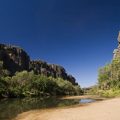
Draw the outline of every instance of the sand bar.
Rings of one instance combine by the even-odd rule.
[[[93,103],[83,106],[71,107],[63,108],[53,109],[39,110],[29,111],[18,115],[15,119],[16,120],[120,120],[120,98],[113,98],[115,99],[111,99],[97,102]]]

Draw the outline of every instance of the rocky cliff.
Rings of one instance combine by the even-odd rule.
[[[11,75],[13,75],[16,73],[14,72],[26,70],[28,71],[32,71],[33,70],[35,74],[42,74],[47,76],[51,76],[55,78],[59,77],[69,81],[73,84],[75,85],[77,84],[75,78],[71,75],[69,75],[67,74],[65,69],[61,66],[53,64],[48,64],[47,62],[39,60],[38,61],[34,61],[30,60],[30,58],[28,54],[22,49],[20,47],[8,45],[2,44],[0,44],[0,61],[3,61],[4,68],[8,70],[9,72],[10,70]]]
[[[32,70],[36,73],[34,74],[43,74],[47,76],[51,76],[55,78],[62,78],[69,81],[73,84],[77,85],[75,78],[71,75],[69,75],[67,74],[65,69],[61,66],[53,64],[49,64],[46,62],[40,60],[38,61],[30,61],[30,70]]]
[[[29,70],[29,65],[30,59],[26,52],[22,49],[16,46],[15,46],[0,44],[0,60],[3,61],[4,68],[10,71],[11,74],[13,75],[16,71]]]
[[[120,32],[119,30],[118,39],[118,46],[116,50],[115,48],[113,52],[114,56],[113,54],[113,59],[115,59],[119,57],[120,57]]]

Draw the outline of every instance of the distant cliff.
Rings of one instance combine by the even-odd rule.
[[[13,75],[16,73],[14,72],[26,70],[28,71],[32,71],[33,70],[35,74],[42,74],[46,76],[51,76],[55,78],[59,77],[65,79],[63,80],[67,80],[71,82],[72,84],[77,85],[75,78],[71,75],[69,75],[67,74],[65,69],[61,66],[53,64],[49,64],[46,62],[40,60],[36,61],[30,60],[30,58],[28,54],[21,48],[16,46],[1,44],[0,45],[0,61],[3,61],[4,68],[8,70],[12,76]]]
[[[43,74],[47,76],[51,76],[55,78],[58,78],[59,77],[69,81],[73,84],[78,84],[74,81],[76,81],[74,77],[71,75],[69,75],[67,74],[65,69],[61,66],[53,64],[49,64],[46,62],[40,60],[38,61],[30,61],[30,70],[32,70],[37,74]]]

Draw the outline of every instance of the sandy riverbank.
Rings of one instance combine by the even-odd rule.
[[[80,106],[71,108],[61,108],[55,109],[39,110],[31,111],[23,113],[17,116],[15,120],[120,120],[120,98],[113,98],[115,99],[111,99],[103,101],[92,103],[88,105],[84,106]]]

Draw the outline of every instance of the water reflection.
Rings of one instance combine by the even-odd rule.
[[[19,114],[26,111],[38,109],[48,108],[57,107],[67,106],[72,105],[79,104],[80,99],[79,101],[79,99],[74,99],[64,100],[53,98],[46,99],[32,98],[27,98],[23,99],[8,99],[4,100],[6,99],[0,101],[0,120],[9,120],[15,117]]]
[[[62,100],[64,99],[50,98],[45,99],[35,98],[26,98],[22,99],[4,99],[0,100],[0,120],[11,120],[11,119],[16,117],[19,114],[26,111],[38,109],[50,108],[57,107],[62,107],[67,106],[74,105],[82,103],[86,103],[93,102],[96,100],[90,99],[66,99]]]
[[[78,102],[80,103],[84,103],[82,104],[94,102],[97,100],[93,99],[82,99]]]

